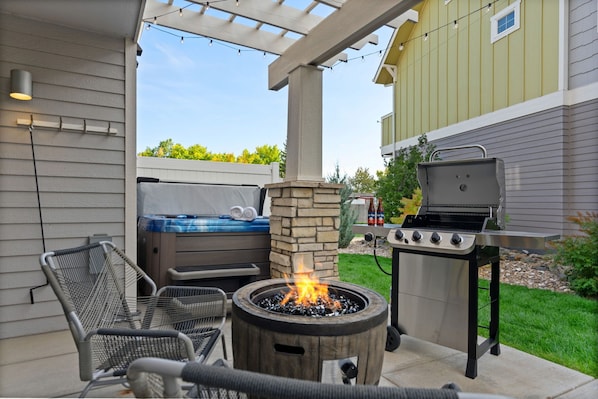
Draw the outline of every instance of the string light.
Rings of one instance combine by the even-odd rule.
[[[398,48],[399,51],[403,51],[406,44],[412,41],[420,38],[426,41],[429,39],[431,33],[438,31],[451,25],[453,26],[453,29],[458,29],[459,24],[459,20],[466,18],[476,13],[478,13],[484,10],[487,12],[491,11],[493,4],[501,0],[494,0],[486,5],[486,3],[480,8],[473,11],[465,15],[461,16],[446,24],[438,27],[415,37],[413,37],[404,42],[401,42]],[[388,46],[387,50],[390,48]]]
[[[409,40],[400,43],[397,50],[403,51],[406,44],[419,38],[423,38],[423,41],[427,41],[431,33],[435,32],[450,25],[450,22],[431,30],[419,36],[410,38]],[[458,30],[459,20],[486,9],[486,12],[490,12],[494,3],[501,0],[493,0],[493,1],[482,7],[452,21],[453,28]],[[338,60],[337,63],[329,67],[330,71],[333,71],[333,66],[341,62],[346,63],[354,60],[359,57],[365,62],[365,57],[367,57],[377,53],[381,58],[383,55],[383,50],[376,50],[375,52],[348,59]],[[157,24],[157,18],[177,11],[182,17],[182,10],[192,5],[190,4],[177,10],[171,11],[167,13],[153,17],[153,24]],[[236,49],[239,56],[240,56],[242,50],[235,46],[232,46],[225,43],[218,42],[218,44],[232,49]],[[176,34],[157,28],[153,29],[175,36],[178,36]],[[204,3],[206,11],[210,6],[210,2]],[[213,39],[209,39],[209,46],[211,47],[214,43]],[[180,42],[184,43],[184,37],[180,35]],[[150,30],[150,25],[149,22],[146,26],[146,30]],[[198,36],[197,38],[208,39],[204,36]],[[239,0],[236,0],[236,5],[239,6]],[[263,52],[263,57],[266,58],[266,52]],[[145,23],[150,19],[144,19]],[[228,1],[226,0],[214,0],[217,1]],[[387,47],[388,50],[391,47]]]
[[[181,36],[180,43],[183,44],[184,42],[184,38],[185,37]]]
[[[179,16],[182,17],[183,15],[183,10],[181,7],[179,10]]]
[[[146,30],[149,30],[151,26],[150,24],[146,24]]]

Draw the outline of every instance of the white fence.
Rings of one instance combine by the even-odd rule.
[[[256,185],[262,187],[266,184],[279,182],[283,179],[279,178],[279,164],[261,165],[234,163],[164,158],[146,157],[137,157],[137,177],[157,178],[161,181],[175,182],[221,184],[246,185]]]

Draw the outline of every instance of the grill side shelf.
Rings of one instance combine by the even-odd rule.
[[[546,245],[549,241],[558,240],[561,235],[553,234],[526,232],[502,230],[498,230],[496,231],[487,231],[476,233],[476,245],[489,246],[493,246],[516,249],[530,249],[543,250],[547,249]]]

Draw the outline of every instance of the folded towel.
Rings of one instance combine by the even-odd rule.
[[[242,214],[243,220],[250,221],[252,221],[256,219],[258,215],[256,210],[255,208],[250,206],[251,207],[248,207],[244,208]]]
[[[239,219],[243,218],[243,213],[244,209],[240,206],[232,206],[230,210],[230,215],[232,219]]]

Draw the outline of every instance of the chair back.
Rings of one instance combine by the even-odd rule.
[[[111,242],[104,241],[83,246],[44,253],[40,258],[41,267],[47,278],[62,307],[79,352],[80,376],[82,380],[90,380],[95,369],[105,361],[108,356],[103,348],[106,344],[95,342],[87,338],[93,333],[104,328],[138,329],[143,325],[136,302],[137,284],[140,279],[152,288],[152,293],[156,291],[155,283],[137,266],[133,263]]]
[[[132,362],[127,371],[128,380],[135,396],[139,398],[180,398],[185,397],[198,398],[277,399],[281,398],[290,399],[513,399],[502,395],[462,392],[457,388],[419,388],[364,385],[339,385],[268,375],[231,368],[226,362],[217,362],[212,365],[199,364],[191,362],[184,364],[163,359],[149,358],[141,358]],[[194,388],[185,393],[181,388],[181,381],[194,384]]]

